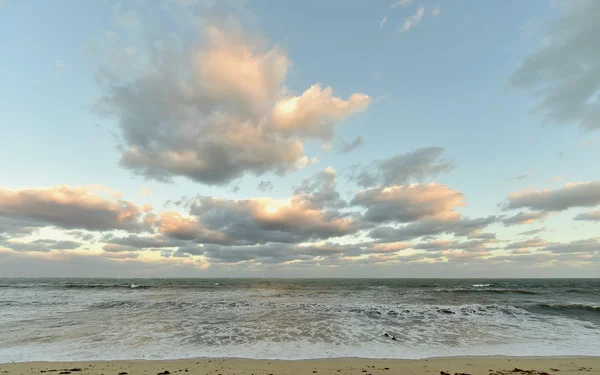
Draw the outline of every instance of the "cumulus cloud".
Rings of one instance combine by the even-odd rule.
[[[359,220],[352,216],[335,210],[325,210],[317,207],[311,202],[302,198],[283,200],[264,199],[232,200],[209,197],[198,197],[191,210],[191,214],[197,217],[207,229],[224,235],[234,244],[252,244],[273,242],[290,243],[298,243],[346,235],[357,232],[361,226]]]
[[[271,191],[274,187],[272,182],[267,180],[268,181],[260,181],[260,182],[257,187],[257,190],[264,192]]]
[[[284,134],[295,134],[300,136],[330,140],[333,134],[334,126],[343,119],[354,113],[365,111],[371,99],[366,95],[361,93],[354,93],[346,100],[333,96],[332,87],[323,88],[318,84],[312,86],[300,96],[285,98],[276,103],[272,115],[272,126],[276,132]]]
[[[294,189],[294,200],[301,201],[305,204],[313,208],[320,209],[330,208],[339,209],[346,207],[347,205],[346,201],[342,199],[336,188],[337,181],[336,170],[329,166],[324,170],[315,174],[310,178],[304,179],[301,185]]]
[[[93,231],[120,229],[135,232],[142,230],[146,226],[141,222],[142,216],[139,208],[131,202],[103,197],[99,195],[97,191],[107,191],[104,187],[93,186],[89,187],[73,187],[65,185],[44,188],[12,190],[0,189],[0,217],[30,222],[32,227],[45,225],[71,229],[85,229]]]
[[[530,111],[535,114],[541,114],[549,122],[560,124],[576,124],[586,130],[600,129],[600,101],[597,94],[600,89],[600,66],[597,62],[600,58],[600,53],[597,47],[597,37],[600,33],[600,24],[598,20],[600,13],[600,2],[593,0],[582,0],[570,2],[561,2],[562,14],[559,19],[548,22],[542,44],[521,62],[510,78],[511,85],[520,89],[530,89],[538,93],[541,101]]]
[[[574,220],[589,221],[600,221],[600,210],[592,210],[594,211],[589,211],[575,216]]]
[[[353,172],[349,177],[351,181],[355,181],[361,187],[368,187],[380,185],[399,185],[406,184],[410,182],[424,182],[427,178],[434,177],[442,173],[450,171],[454,169],[454,165],[451,161],[441,158],[444,151],[442,147],[427,147],[403,154],[396,155],[387,159],[377,160],[366,166],[355,166]]]
[[[352,151],[359,147],[363,144],[363,140],[362,136],[357,136],[353,141],[349,143],[344,141],[343,142],[338,152],[339,153],[347,153]]]
[[[545,220],[549,214],[548,212],[534,211],[528,211],[526,212],[519,212],[519,213],[509,217],[502,220],[506,226],[526,224],[532,224],[538,221]]]
[[[419,25],[422,18],[425,12],[424,7],[419,7],[414,15],[407,17],[406,16],[402,25],[399,29],[400,32],[406,32],[415,27]]]
[[[317,83],[298,96],[292,96],[284,83],[291,63],[286,53],[276,46],[269,48],[265,40],[246,36],[240,28],[204,26],[203,39],[192,46],[186,45],[176,49],[180,44],[167,40],[157,40],[161,47],[147,51],[145,70],[134,72],[115,70],[99,75],[104,94],[96,103],[95,109],[98,114],[116,119],[121,133],[121,165],[147,178],[166,181],[175,176],[183,176],[198,182],[214,185],[226,184],[246,174],[260,175],[270,172],[281,174],[304,167],[308,160],[304,154],[303,145],[305,138],[330,139],[336,125],[352,114],[365,110],[371,99],[365,94],[355,93],[344,99],[334,96],[331,87],[322,88]]]
[[[548,189],[538,190],[533,190],[527,189],[516,192],[508,196],[508,200],[505,205],[505,209],[527,208],[534,210],[547,212],[554,211],[563,211],[573,207],[592,207],[600,204],[600,181],[585,183],[570,183],[561,188],[553,190]]]
[[[423,220],[437,220],[441,221],[457,219],[459,215],[454,208],[465,205],[462,194],[444,185],[431,183],[429,184],[399,185],[366,189],[359,192],[351,201],[351,205],[364,207],[366,211],[363,219],[376,223],[395,222],[404,223]]]

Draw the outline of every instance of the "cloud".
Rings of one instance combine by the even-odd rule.
[[[140,195],[142,196],[146,196],[150,194],[151,190],[151,189],[143,187],[141,188],[140,189]]]
[[[19,236],[26,236],[31,234],[38,230],[44,224],[38,223],[33,223],[29,220],[25,219],[19,219],[8,217],[2,217],[0,214],[0,239],[4,236],[8,236],[12,237]]]
[[[294,189],[294,200],[303,202],[309,207],[317,209],[323,209],[327,208],[338,209],[345,208],[347,205],[346,201],[342,199],[336,188],[337,181],[335,169],[329,166],[322,171],[315,174],[310,178],[303,180],[302,184]]]
[[[544,227],[533,230],[527,231],[526,231],[518,233],[517,235],[522,236],[532,235],[537,234],[541,232],[546,231],[546,228]]]
[[[548,189],[538,190],[533,190],[527,189],[516,192],[508,196],[508,200],[505,206],[506,210],[518,208],[527,208],[546,212],[553,211],[563,211],[575,207],[592,207],[600,204],[600,181],[585,183],[570,183],[561,188],[553,190]]]
[[[410,6],[413,2],[413,0],[400,0],[389,7],[392,9],[393,9],[399,6],[406,7]]]
[[[101,186],[75,187],[61,185],[45,188],[12,190],[0,189],[0,217],[25,221],[31,226],[54,226],[69,229],[82,229],[97,231],[120,229],[135,232],[143,230],[146,226],[141,222],[142,216],[139,208],[131,202],[105,198],[97,194],[98,191],[107,191],[108,189]]]
[[[383,27],[387,21],[387,17],[385,15],[381,20],[379,24],[380,25],[380,29],[381,31]]]
[[[548,212],[538,211],[528,211],[526,212],[519,212],[519,213],[509,217],[502,220],[506,226],[526,224],[532,224],[536,222],[536,221],[540,221],[546,219],[549,214]]]
[[[350,174],[349,179],[356,182],[361,187],[370,187],[380,185],[397,185],[406,184],[412,182],[424,182],[427,178],[436,176],[442,173],[450,171],[454,168],[454,164],[450,161],[441,157],[445,149],[438,147],[429,147],[418,149],[408,153],[396,155],[387,159],[377,160],[364,167],[359,165],[354,167],[354,171]]]
[[[354,93],[346,100],[332,96],[331,86],[324,89],[318,84],[312,86],[300,96],[285,98],[276,103],[272,113],[273,129],[277,132],[283,134],[295,134],[300,136],[330,140],[332,136],[334,126],[343,119],[354,113],[365,111],[371,99],[366,95],[361,93]]]
[[[301,243],[332,238],[357,233],[361,227],[360,215],[356,213],[338,211],[347,205],[336,190],[336,177],[334,168],[329,167],[324,170],[303,181],[301,185],[295,188],[293,195],[287,199],[277,200],[270,198],[259,198],[235,200],[205,196],[198,196],[190,201],[190,217],[184,217],[177,213],[160,214],[159,223],[160,233],[167,236],[193,241],[199,243],[213,243],[231,246],[251,245],[272,243]]]
[[[486,227],[497,222],[499,217],[493,216],[475,219],[465,218],[461,218],[453,221],[439,220],[430,220],[412,223],[400,227],[384,226],[380,226],[371,230],[367,236],[381,242],[410,241],[422,237],[426,237],[435,236],[443,234],[451,234],[455,236],[471,236],[478,233]]]
[[[194,240],[203,243],[228,243],[229,241],[228,237],[223,233],[206,228],[202,222],[196,217],[185,217],[177,212],[170,211],[161,213],[158,220],[158,231],[163,235],[173,238],[183,240]]]
[[[365,110],[371,99],[363,93],[352,93],[347,100],[334,96],[331,87],[322,88],[319,84],[313,85],[299,96],[291,96],[285,81],[291,62],[286,53],[277,46],[269,48],[263,39],[245,36],[239,27],[219,27],[207,25],[203,30],[203,39],[194,45],[176,43],[170,40],[156,40],[163,47],[141,52],[144,69],[133,73],[125,69],[111,69],[107,66],[97,74],[105,93],[95,104],[96,114],[116,118],[121,135],[121,165],[144,177],[166,182],[177,176],[183,176],[195,181],[211,185],[224,185],[246,174],[262,175],[268,172],[283,174],[304,167],[310,160],[304,155],[303,144],[306,139],[331,139],[336,125],[352,114]]]
[[[157,277],[198,277],[205,267],[202,262],[183,260],[179,261],[165,260],[148,261],[147,259],[132,259],[129,253],[106,253],[98,254],[90,253],[62,252],[38,253],[4,252],[0,251],[0,256],[3,260],[0,264],[0,274],[6,277],[21,277],[25,276],[46,277],[64,277],[68,275],[72,277],[146,277],[150,275]],[[126,254],[124,259],[122,254]]]
[[[270,181],[260,181],[260,182],[257,187],[257,190],[264,192],[271,191],[274,187],[272,182]]]
[[[574,220],[589,221],[600,221],[600,210],[592,210],[594,211],[590,211],[583,213],[579,214],[575,216]]]
[[[542,247],[546,246],[550,243],[549,242],[538,237],[530,239],[527,240],[514,242],[509,245],[504,248],[506,249],[520,249],[536,247]]]
[[[600,57],[597,46],[597,37],[600,33],[598,18],[600,14],[600,2],[593,0],[584,0],[573,2],[561,2],[563,12],[559,19],[550,21],[546,26],[547,32],[543,39],[543,44],[524,59],[510,77],[510,84],[517,89],[530,89],[538,94],[540,100],[530,113],[541,114],[547,121],[561,125],[578,124],[582,129],[591,130],[600,128],[600,101],[597,94],[600,89],[600,66],[597,62]]]
[[[349,143],[344,141],[338,152],[339,153],[347,153],[352,151],[359,147],[363,144],[363,140],[362,136],[357,136],[353,141]]]
[[[486,245],[498,242],[498,240],[492,239],[483,239],[479,240],[461,241],[451,240],[444,240],[425,242],[417,244],[412,248],[419,250],[435,251],[452,250],[475,251],[481,252],[489,249],[486,246]]]
[[[553,243],[546,246],[541,249],[541,251],[546,251],[554,253],[589,253],[596,252],[600,251],[600,242],[598,238],[590,238],[564,243]]]
[[[23,242],[11,240],[5,241],[0,240],[0,248],[4,248],[19,252],[49,252],[53,250],[69,250],[78,249],[83,243],[73,241],[44,239],[38,239],[38,240],[27,242]]]
[[[520,175],[514,176],[516,177],[511,178],[511,180],[521,180],[526,178],[530,176],[531,174],[530,172],[526,172],[526,173]]]
[[[440,7],[441,6],[437,5],[432,9],[432,16],[434,16],[435,17],[440,15],[441,11]]]
[[[404,21],[401,28],[399,28],[400,33],[401,32],[406,32],[415,27],[419,25],[422,18],[424,14],[424,7],[419,7],[415,14],[413,16],[405,17]]]
[[[397,222],[402,223],[425,220],[455,220],[459,215],[454,208],[466,205],[462,194],[444,185],[430,183],[431,184],[395,185],[386,187],[370,188],[359,192],[351,201],[350,205],[365,207],[364,219],[374,223]]]
[[[150,249],[172,248],[182,246],[186,244],[186,242],[175,238],[171,238],[164,236],[145,236],[131,235],[124,237],[117,237],[110,235],[101,239],[108,245],[115,245],[111,248],[116,249],[118,245],[123,248],[128,248],[128,251]]]

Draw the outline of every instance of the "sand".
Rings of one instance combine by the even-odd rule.
[[[310,375],[314,374],[325,375],[342,375],[346,374],[365,375],[447,375],[463,374],[478,375],[535,375],[600,374],[600,357],[452,357],[414,360],[329,359],[294,361],[233,359],[142,360],[120,361],[50,362],[33,362],[0,364],[0,374],[15,375],[41,374],[50,375],[168,375],[183,375],[187,373],[191,375]]]

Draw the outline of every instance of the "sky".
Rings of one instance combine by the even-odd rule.
[[[422,0],[332,1],[203,0],[57,1],[0,0],[0,205],[0,277],[598,277],[600,266],[600,51],[598,47],[600,4],[597,0],[465,1]]]

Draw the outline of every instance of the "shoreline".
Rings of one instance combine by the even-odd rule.
[[[15,375],[30,375],[44,373],[48,375],[174,375],[185,372],[195,375],[292,375],[309,374],[332,375],[352,374],[361,375],[393,375],[397,374],[408,375],[480,375],[558,375],[579,373],[600,374],[600,356],[558,356],[536,357],[486,356],[463,356],[461,357],[437,357],[418,359],[329,358],[296,360],[225,358],[199,358],[168,360],[143,359],[139,360],[110,360],[43,362],[38,361],[6,363],[0,364],[0,374]]]

